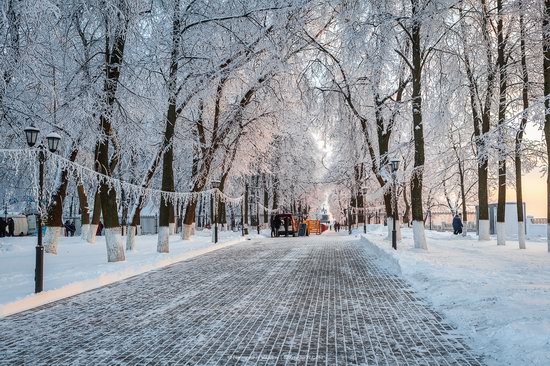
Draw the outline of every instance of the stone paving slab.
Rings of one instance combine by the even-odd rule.
[[[307,238],[279,238],[244,244],[206,254],[202,256],[0,320],[0,365],[7,365],[265,365],[481,365],[481,360],[468,349],[460,335],[422,300],[417,298],[407,283],[374,264],[365,253],[359,242],[336,236],[316,236]]]

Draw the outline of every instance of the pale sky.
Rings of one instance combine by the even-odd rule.
[[[528,174],[524,174],[522,178],[523,194],[523,200],[526,205],[526,211],[528,216],[533,216],[536,218],[547,218],[546,199],[546,176],[544,176],[540,173],[539,168],[536,168]],[[528,125],[525,131],[525,138],[534,141],[541,141],[543,138],[543,133],[538,125],[528,124]],[[507,189],[507,202],[516,202],[515,194],[515,189]],[[507,169],[514,169],[513,164],[509,164]]]
[[[539,170],[539,168],[536,168],[532,171],[523,175],[522,179],[523,189],[523,200],[526,205],[526,212],[528,216],[532,216],[536,218],[547,218],[546,197],[546,177]],[[542,132],[537,125],[529,124],[526,130],[525,138],[531,140],[543,140]],[[326,153],[325,159],[329,160],[333,152],[329,142],[324,148],[321,136],[315,135],[319,148]],[[514,188],[507,188],[506,202],[516,202],[516,194]],[[497,203],[496,189],[494,195],[490,198],[489,203]],[[514,169],[513,164],[508,164],[508,169]],[[328,202],[325,202],[327,209],[328,207]]]
[[[523,191],[523,200],[526,204],[526,211],[528,216],[533,216],[536,218],[543,218],[547,217],[546,206],[546,177],[541,176],[541,172],[534,171],[524,175],[522,179]],[[507,202],[516,202],[515,195],[515,189],[507,189]],[[496,197],[494,197],[494,202],[496,202]]]

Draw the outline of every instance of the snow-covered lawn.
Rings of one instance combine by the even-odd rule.
[[[390,242],[386,240],[386,227],[372,225],[364,241],[369,253],[375,255],[382,264],[403,275],[421,295],[431,301],[435,308],[443,314],[471,339],[473,348],[484,353],[487,363],[491,365],[550,365],[550,255],[547,251],[546,242],[528,241],[526,250],[519,250],[517,241],[509,241],[506,246],[497,247],[495,238],[487,242],[479,242],[474,234],[464,238],[452,234],[426,231],[429,251],[413,249],[412,229],[403,229],[403,240],[399,242],[397,251],[392,250]]]
[[[169,254],[156,253],[157,235],[137,236],[135,250],[126,253],[126,262],[107,263],[105,237],[97,237],[96,244],[89,244],[78,237],[61,237],[57,255],[45,254],[44,292],[34,295],[34,278],[36,237],[0,238],[0,317],[18,312],[127,278],[132,276],[240,242],[245,239],[240,236],[240,232],[219,231],[219,243],[215,245],[211,243],[211,231],[197,231],[190,241],[183,241],[179,235],[171,236]]]

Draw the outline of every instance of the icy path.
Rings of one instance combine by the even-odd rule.
[[[374,265],[358,242],[342,237],[328,235],[305,238],[269,239],[223,249],[177,264],[0,320],[0,364],[179,364],[202,365],[237,364],[269,365],[300,364],[349,365],[353,364],[394,365],[479,365],[478,361],[464,345],[460,335],[416,296],[405,282]]]

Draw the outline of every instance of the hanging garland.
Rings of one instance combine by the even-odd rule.
[[[74,176],[96,191],[101,186],[107,186],[109,190],[114,189],[119,193],[124,191],[127,196],[133,198],[135,203],[142,196],[144,204],[151,204],[156,207],[160,207],[161,198],[175,206],[185,205],[194,200],[198,200],[205,195],[215,195],[218,200],[230,205],[236,205],[240,204],[245,196],[234,197],[230,197],[218,189],[210,189],[197,192],[170,192],[152,188],[146,188],[142,186],[123,181],[117,178],[111,177],[101,173],[56,154],[43,150],[46,157],[45,163],[47,171],[55,171],[59,172],[65,170],[70,176]],[[3,166],[10,165],[14,167],[16,176],[18,174],[22,166],[35,166],[40,152],[38,148],[33,149],[0,149],[0,161]],[[44,198],[47,199],[52,196],[57,186],[58,176],[56,179],[45,182],[44,189]],[[33,190],[36,196],[38,196],[38,178],[37,169],[33,169]]]

